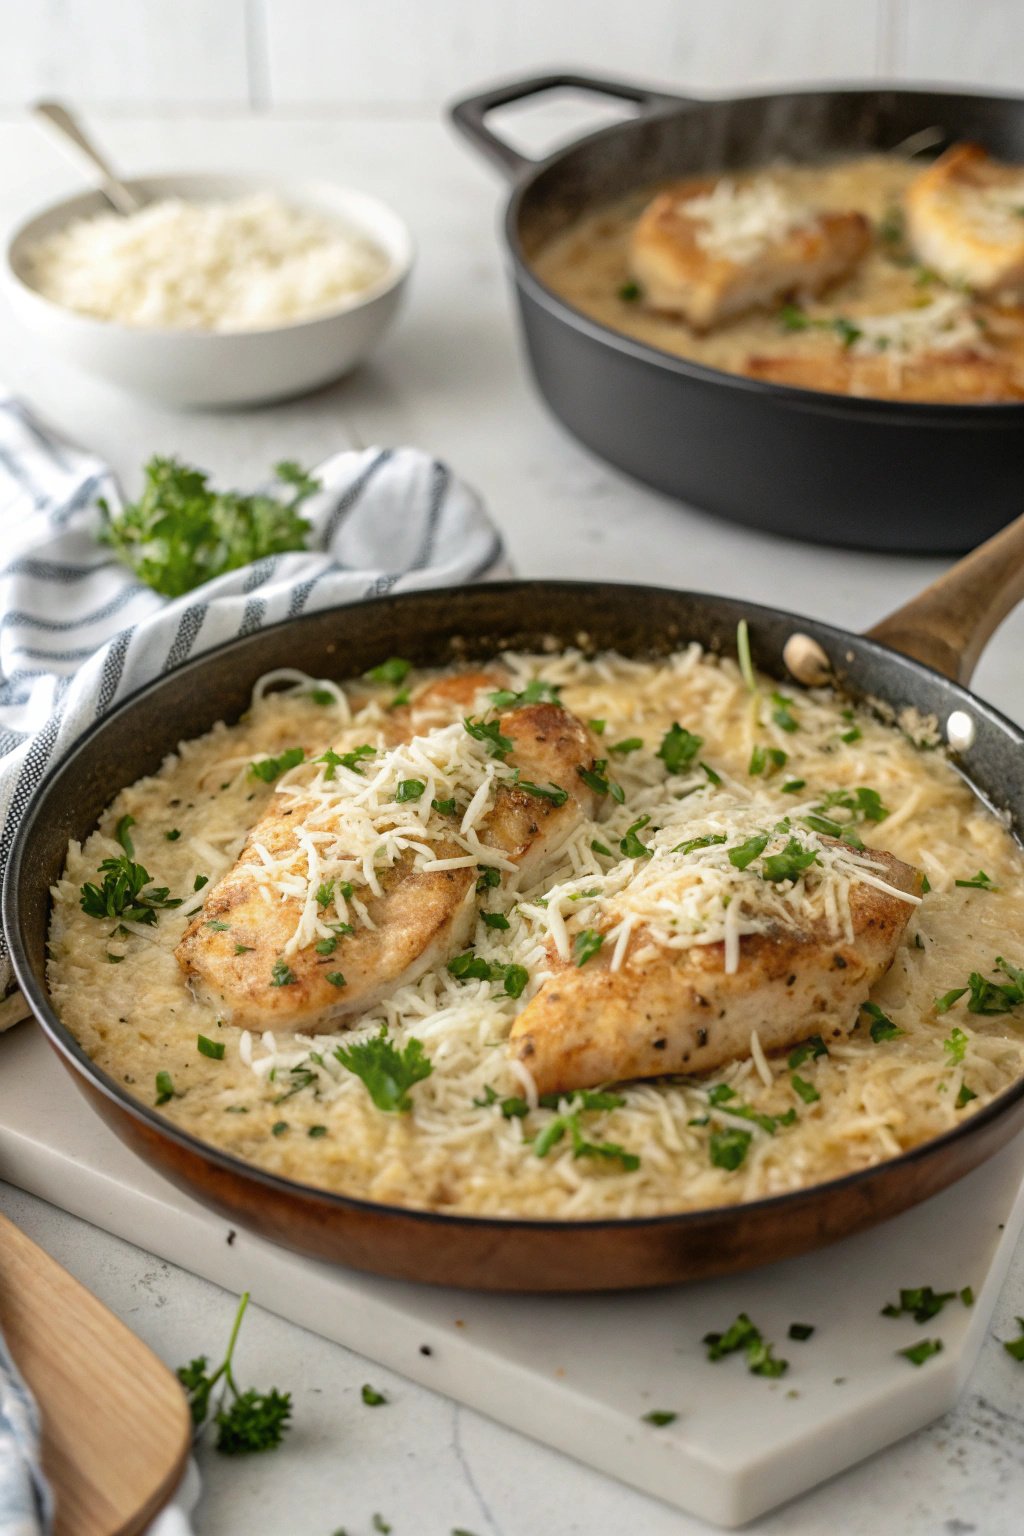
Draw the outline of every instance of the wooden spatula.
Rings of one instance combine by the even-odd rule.
[[[190,1445],[190,1418],[181,1386],[159,1359],[93,1296],[5,1218],[0,1215],[0,1323],[14,1359],[40,1405],[43,1425],[42,1463],[56,1496],[56,1536],[137,1536],[167,1502],[182,1477]]]

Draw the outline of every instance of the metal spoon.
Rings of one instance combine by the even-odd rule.
[[[52,133],[60,146],[78,165],[87,167],[91,181],[107,198],[118,213],[126,215],[139,211],[144,205],[144,199],[136,192],[128,188],[115,174],[102,154],[89,139],[77,121],[65,107],[58,102],[38,101],[30,108],[32,115]]]

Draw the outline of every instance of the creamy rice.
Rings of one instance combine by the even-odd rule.
[[[343,1030],[314,1037],[242,1033],[190,995],[172,951],[203,895],[191,895],[198,876],[213,882],[232,866],[249,828],[276,793],[247,772],[252,758],[302,744],[308,758],[332,743],[340,753],[379,739],[387,702],[357,685],[346,701],[313,702],[308,681],[257,698],[244,721],[183,745],[158,773],[122,792],[84,846],[71,845],[65,874],[55,889],[49,979],[57,1010],[93,1059],[150,1106],[157,1072],[169,1072],[177,1095],[160,1112],[203,1140],[283,1176],[365,1198],[460,1213],[561,1218],[627,1217],[738,1202],[793,1189],[875,1164],[955,1126],[1024,1073],[1024,1017],[968,1013],[965,997],[941,1015],[933,1003],[976,971],[996,980],[995,956],[1024,966],[1021,852],[1003,825],[972,794],[940,749],[923,747],[861,709],[851,719],[832,695],[791,690],[796,731],[777,724],[767,693],[759,707],[732,662],[715,660],[693,646],[657,663],[567,654],[503,658],[516,687],[537,676],[562,687],[562,702],[586,721],[598,716],[625,802],[572,835],[541,885],[518,892],[514,877],[487,893],[487,905],[508,915],[507,932],[478,925],[472,943],[480,955],[526,966],[531,981],[517,1000],[489,981],[459,982],[440,966]],[[513,1019],[543,982],[553,908],[571,919],[572,896],[613,878],[617,862],[590,849],[595,837],[614,850],[641,808],[658,806],[666,771],[654,752],[674,720],[704,737],[701,755],[721,784],[698,773],[684,803],[698,832],[737,799],[749,801],[754,819],[796,814],[832,790],[871,786],[891,813],[857,828],[864,840],[918,866],[932,886],[913,916],[891,969],[871,996],[902,1034],[874,1041],[866,1015],[848,1038],[800,1064],[799,1075],[820,1097],[808,1103],[794,1089],[786,1056],[753,1055],[703,1079],[660,1079],[618,1087],[625,1103],[581,1116],[587,1137],[618,1144],[640,1160],[633,1170],[612,1159],[574,1157],[568,1136],[540,1158],[533,1145],[556,1111],[541,1106],[506,1119],[493,1096],[530,1095],[530,1083],[507,1060],[505,1044]],[[113,829],[130,813],[136,858],[185,905],[127,936],[80,910],[79,891],[106,857],[120,854]],[[420,1039],[434,1072],[412,1090],[413,1111],[403,1116],[377,1110],[361,1081],[335,1059],[335,1047],[375,1034],[384,1023],[397,1045]],[[748,1155],[734,1172],[711,1164],[710,1135],[729,1126],[753,1132]],[[719,1082],[760,1115],[796,1117],[772,1132],[708,1099]],[[785,770],[768,777],[747,772],[755,743],[788,753]],[[199,1034],[225,1046],[221,1061],[197,1052]],[[957,887],[983,869],[996,889]],[[611,744],[637,736],[643,747],[616,755]]]
[[[27,281],[45,297],[79,313],[136,327],[220,331],[253,330],[309,318],[343,305],[378,282],[388,270],[388,258],[372,242],[319,213],[294,207],[268,191],[228,201],[190,202],[177,199],[159,200],[126,217],[111,213],[75,220],[40,242],[28,253]]]

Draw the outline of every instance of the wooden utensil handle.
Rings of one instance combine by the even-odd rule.
[[[930,666],[958,683],[968,684],[984,648],[993,633],[1024,596],[1024,516],[1020,517],[956,564],[911,601],[866,631],[867,636]]]

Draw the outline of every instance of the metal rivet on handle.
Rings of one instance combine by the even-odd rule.
[[[957,710],[952,712],[948,718],[946,725],[946,737],[949,747],[956,751],[965,751],[973,745],[976,737],[976,728],[974,720],[964,711]]]
[[[818,642],[806,634],[796,632],[786,641],[783,651],[783,660],[790,674],[799,682],[807,686],[821,686],[831,678],[832,669],[828,656]]]

